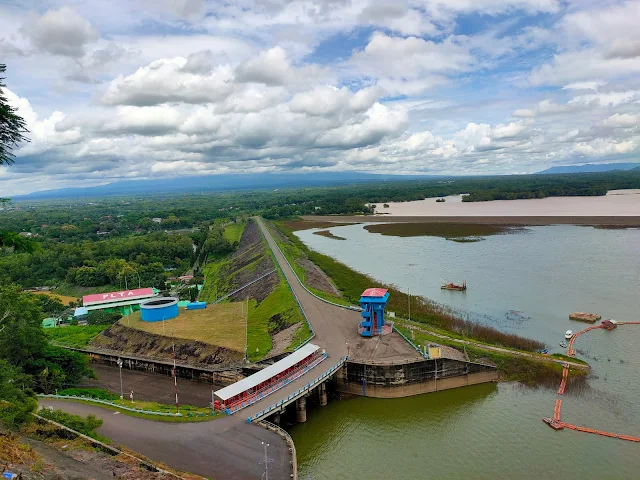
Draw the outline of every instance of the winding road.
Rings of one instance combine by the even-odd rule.
[[[91,414],[103,420],[103,426],[98,429],[99,433],[114,441],[144,455],[151,460],[164,463],[175,469],[193,473],[218,480],[253,480],[262,478],[264,470],[264,453],[262,442],[268,443],[269,473],[271,479],[288,479],[290,472],[290,454],[286,442],[278,435],[261,427],[243,422],[234,417],[223,417],[212,421],[192,423],[168,423],[143,419],[122,414],[96,406],[62,400],[40,399],[39,404],[45,407],[50,406],[73,414],[85,416]]]

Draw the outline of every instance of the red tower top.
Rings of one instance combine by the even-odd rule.
[[[388,290],[387,289],[377,288],[368,288],[360,295],[363,297],[384,297]]]

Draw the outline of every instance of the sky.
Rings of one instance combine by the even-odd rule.
[[[1,0],[0,5],[0,63],[7,63],[5,95],[29,125],[31,142],[19,145],[14,166],[0,166],[0,197],[70,186],[89,186],[125,180],[233,173],[357,171],[390,174],[446,174],[465,175],[533,173],[555,165],[640,161],[640,1],[587,0],[309,0],[305,1],[263,0]]]

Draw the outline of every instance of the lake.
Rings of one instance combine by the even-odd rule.
[[[541,417],[552,416],[557,390],[501,383],[497,385],[483,385],[402,399],[387,400],[360,398],[331,402],[327,407],[310,410],[307,423],[289,428],[296,443],[301,479],[472,478],[637,478],[640,467],[639,444],[566,430],[557,433],[541,422]],[[579,330],[589,325],[568,320],[570,311],[589,311],[620,320],[640,320],[640,229],[605,230],[567,225],[528,228],[524,233],[496,235],[474,243],[458,243],[435,237],[394,237],[366,232],[361,224],[330,228],[345,242],[315,235],[310,231],[295,232],[307,245],[381,281],[455,307],[475,319],[504,330],[540,339],[559,352],[558,343],[567,329]],[[581,337],[575,345],[580,355],[594,368],[586,385],[568,385],[564,398],[563,421],[622,434],[640,436],[640,374],[637,367],[640,363],[640,326],[622,326],[610,333],[599,329]],[[441,291],[440,281],[468,281],[467,293]],[[369,251],[386,253],[370,257]]]
[[[605,196],[583,197],[550,197],[542,199],[502,200],[483,202],[462,202],[462,195],[447,196],[445,203],[437,203],[435,198],[428,198],[423,200],[406,202],[388,202],[389,207],[385,208],[382,203],[377,204],[376,213],[395,216],[636,216],[640,215],[640,191],[636,189],[612,190]]]

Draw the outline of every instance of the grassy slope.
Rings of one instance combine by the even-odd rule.
[[[256,300],[249,300],[249,312],[247,322],[247,353],[250,361],[258,361],[265,357],[272,348],[272,340],[269,331],[273,326],[269,321],[278,314],[287,325],[299,323],[301,326],[297,331],[291,343],[286,350],[291,351],[303,342],[310,336],[310,332],[294,297],[282,273],[278,270],[279,282],[275,289],[258,305]],[[200,299],[211,302],[215,301],[216,293],[221,296],[231,290],[232,280],[228,275],[233,261],[231,254],[211,259],[203,269],[207,280]],[[264,250],[258,258],[242,268],[241,270],[253,271],[267,254],[274,258],[263,238],[262,241]],[[225,230],[225,235],[241,235],[243,232],[237,233],[239,229],[227,230],[231,226],[242,225],[242,232],[247,223],[228,225]],[[238,269],[234,274],[240,273]]]
[[[234,223],[226,226],[224,230],[224,235],[225,239],[229,241],[230,243],[239,242],[242,236],[242,234],[246,225],[246,222],[242,222],[240,223]]]
[[[183,339],[199,341],[206,343],[223,347],[244,353],[245,339],[245,321],[241,303],[224,303],[215,305],[209,305],[203,310],[192,310],[180,309],[178,317],[162,322],[143,322],[140,317],[140,312],[135,312],[119,320],[122,325],[158,335],[168,335]]]
[[[52,341],[63,345],[79,347],[87,346],[91,340],[109,327],[109,325],[87,325],[85,326],[70,326],[45,329],[46,336],[52,340]]]
[[[211,415],[211,409],[186,405],[180,405],[179,412],[184,415],[181,417],[168,417],[153,415],[149,415],[120,408],[117,405],[156,412],[175,413],[176,409],[174,404],[163,404],[155,402],[134,400],[133,404],[128,398],[121,400],[119,394],[115,394],[103,389],[95,388],[75,388],[58,391],[60,395],[84,396],[85,397],[111,401],[117,406],[106,405],[80,399],[72,400],[60,399],[64,401],[83,403],[119,412],[126,415],[157,421],[176,423],[205,421],[220,418],[221,415]]]

